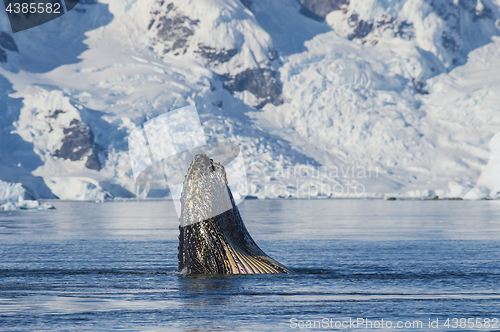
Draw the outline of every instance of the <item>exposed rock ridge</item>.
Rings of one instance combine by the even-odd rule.
[[[88,125],[87,125],[80,120],[75,118],[70,121],[69,125],[64,126],[61,128],[64,136],[61,141],[60,147],[53,152],[54,156],[72,161],[85,160],[85,166],[90,169],[99,171],[102,167],[100,157],[103,148],[94,141],[94,134]],[[53,132],[55,127],[61,127],[61,123],[57,120],[60,114],[64,114],[68,112],[58,109],[56,111],[50,112],[46,115],[49,125],[49,133]]]
[[[101,163],[98,156],[102,149],[99,145],[94,143],[94,135],[91,129],[81,121],[74,119],[70,124],[70,128],[64,128],[63,132],[66,135],[63,140],[60,149],[56,150],[54,154],[56,156],[65,159],[69,159],[72,161],[87,159],[85,165],[87,168],[99,171],[101,168]]]
[[[349,4],[349,0],[298,0],[301,6],[300,13],[308,17],[316,20],[321,21],[331,12],[336,10],[340,10],[343,5]]]
[[[221,12],[218,18],[214,19],[218,14],[212,13],[205,18],[198,13],[192,13],[193,17],[187,16],[186,12],[190,7],[178,2],[166,2],[162,0],[157,0],[151,10],[151,20],[147,28],[153,33],[152,43],[155,50],[161,55],[186,56],[190,55],[199,60],[200,64],[214,72],[216,77],[221,77],[223,81],[222,86],[231,93],[247,91],[253,95],[255,100],[250,106],[260,108],[269,103],[276,105],[282,104],[282,85],[277,67],[281,64],[278,52],[269,41],[267,49],[261,34],[257,35],[251,30],[247,36],[247,31],[242,31],[242,26],[251,25],[254,19],[243,7],[251,8],[252,1],[235,3],[241,7],[234,8],[242,17],[235,20],[230,20]],[[213,43],[215,41],[206,38],[207,31],[220,34],[216,38],[222,39],[226,42],[221,44]],[[255,55],[260,51],[260,57]]]
[[[224,84],[224,88],[231,92],[237,92],[248,91],[255,95],[259,99],[259,103],[255,107],[259,109],[263,107],[266,103],[271,103],[277,106],[283,104],[282,93],[282,83],[279,77],[279,73],[270,69],[265,68],[261,69],[249,69],[229,78],[229,80]]]
[[[162,53],[165,54],[171,52],[175,55],[185,54],[189,46],[189,38],[194,35],[194,31],[200,20],[193,20],[176,9],[173,3],[166,4],[164,0],[158,0],[155,4],[151,12],[152,18],[147,29],[154,29],[156,32],[156,36],[153,40],[153,45],[162,45]]]

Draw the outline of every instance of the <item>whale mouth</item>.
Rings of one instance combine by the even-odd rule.
[[[293,272],[268,256],[258,247],[247,230],[240,215],[227,183],[226,173],[222,165],[214,162],[205,155],[196,155],[190,166],[184,181],[181,197],[181,208],[179,244],[179,272],[186,274],[266,274],[291,273]]]

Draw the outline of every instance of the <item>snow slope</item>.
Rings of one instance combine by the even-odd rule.
[[[462,196],[475,185],[489,158],[488,142],[499,129],[500,63],[499,4],[490,0],[460,2],[412,0],[385,1],[379,0],[345,2],[341,9],[329,13],[324,21],[303,16],[304,7],[293,0],[251,0],[129,1],[106,0],[98,2],[84,1],[63,17],[38,27],[12,35],[5,15],[0,13],[0,30],[7,32],[19,51],[5,49],[7,60],[1,63],[0,74],[2,109],[8,116],[0,120],[2,140],[0,144],[0,180],[21,183],[32,196],[101,200],[116,197],[155,197],[167,195],[168,191],[150,191],[139,188],[134,183],[128,155],[127,136],[137,126],[159,114],[191,104],[196,105],[207,139],[236,142],[242,148],[249,177],[249,195],[261,197],[379,197],[394,195],[415,197]],[[493,181],[483,173],[479,183]]]
[[[335,30],[318,36],[306,43],[307,51],[290,56],[281,70],[286,103],[277,107],[268,104],[262,112],[255,112],[251,115],[269,131],[287,138],[298,151],[306,151],[323,165],[360,165],[376,167],[391,180],[388,184],[381,181],[363,181],[369,192],[395,191],[394,195],[418,196],[427,194],[429,189],[438,190],[441,195],[462,195],[473,185],[488,157],[487,142],[498,129],[498,106],[499,76],[498,37],[493,37],[498,11],[491,15],[495,20],[469,22],[476,35],[473,39],[469,34],[460,40],[462,45],[453,53],[436,44],[434,35],[443,35],[448,22],[435,13],[428,13],[431,9],[425,1],[403,1],[390,3],[379,1],[352,2],[344,10],[328,14],[327,21]],[[369,33],[349,37],[363,19],[374,25]],[[468,54],[467,64],[451,69],[453,61],[446,58]],[[401,25],[413,27],[406,31],[410,36],[400,33]],[[358,20],[350,25],[347,19],[356,15]],[[486,45],[468,53],[472,48],[482,44]],[[490,8],[499,9],[489,2]]]

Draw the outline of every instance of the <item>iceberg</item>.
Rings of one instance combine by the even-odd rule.
[[[464,199],[476,200],[479,199],[496,199],[500,198],[500,132],[498,132],[490,141],[489,145],[491,153],[486,167],[481,174],[475,187],[464,195]]]
[[[24,199],[26,192],[21,183],[11,183],[0,180],[0,210],[12,211],[13,210],[40,210],[55,209],[52,205],[45,203],[41,203],[36,200],[26,200]]]

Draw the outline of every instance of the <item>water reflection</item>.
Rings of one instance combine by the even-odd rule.
[[[500,317],[500,294],[498,290],[500,251],[500,202],[426,202],[341,200],[303,201],[266,201],[250,200],[240,205],[246,225],[259,246],[271,256],[297,272],[291,275],[185,276],[177,273],[178,220],[170,202],[55,203],[57,210],[0,212],[0,330],[106,330],[191,331],[234,330],[289,331],[289,318],[308,319],[323,317],[338,319],[362,317],[376,319],[419,319],[455,317]]]
[[[181,297],[185,304],[191,306],[216,305],[229,305],[234,304],[234,295],[244,292],[246,283],[252,283],[251,278],[251,276],[244,275],[222,276],[218,275],[214,276],[206,275],[196,275],[194,276],[181,276],[178,281],[178,285]]]
[[[87,237],[118,236],[146,236],[156,238],[164,238],[170,234],[178,232],[178,221],[172,202],[165,200],[141,202],[136,201],[96,203],[92,202],[72,202],[50,201],[56,208],[55,210],[35,211],[18,211],[6,212],[0,211],[0,235],[17,233],[24,234],[28,233],[47,236],[58,237],[72,236]]]

